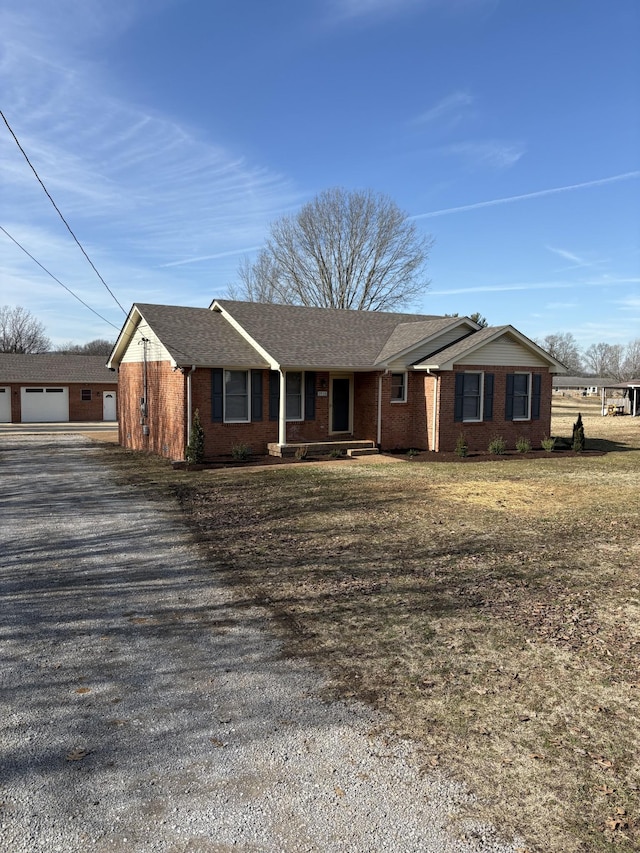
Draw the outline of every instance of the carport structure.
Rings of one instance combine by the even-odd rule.
[[[602,412],[603,416],[610,414],[629,414],[633,416],[640,416],[640,378],[628,381],[608,382],[601,386],[601,394]]]
[[[27,354],[0,353],[0,423],[54,423],[117,420],[117,375],[106,367],[104,356],[66,355],[57,353]]]

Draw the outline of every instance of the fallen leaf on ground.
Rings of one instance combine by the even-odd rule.
[[[79,761],[83,759],[90,754],[90,750],[86,749],[79,748],[75,748],[69,752],[66,756],[66,761]]]

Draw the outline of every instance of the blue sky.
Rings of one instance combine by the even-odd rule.
[[[493,324],[510,323],[532,338],[571,331],[582,348],[599,341],[624,344],[640,336],[640,6],[633,0],[198,0],[1,0],[0,86],[2,111],[56,203],[118,301],[128,310],[133,301],[204,306],[225,293],[243,256],[252,256],[266,239],[269,225],[327,188],[370,189],[387,194],[435,241],[429,264],[430,285],[413,309],[431,314],[481,312]],[[4,123],[0,123],[0,225],[109,324],[82,306],[0,231],[0,304],[22,305],[42,321],[54,343],[116,337],[124,314],[84,258],[45,195]]]

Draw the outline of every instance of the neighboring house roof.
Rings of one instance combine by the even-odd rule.
[[[609,385],[615,380],[598,377],[568,376],[558,376],[553,378],[553,386],[565,388],[601,387]]]
[[[105,356],[67,355],[58,353],[26,354],[0,353],[0,384],[6,383],[39,384],[51,383],[62,384],[71,383],[84,384],[103,383],[117,384],[117,376],[107,368]]]
[[[460,361],[463,357],[467,359],[475,352],[500,338],[506,336],[517,341],[523,347],[538,356],[549,364],[551,369],[561,372],[565,372],[567,368],[531,340],[509,325],[486,327],[451,344],[423,359],[413,366],[419,369],[442,370],[451,370],[456,362]],[[482,359],[480,354],[479,363]]]
[[[145,323],[151,328],[177,365],[216,366],[221,364],[240,367],[269,367],[268,363],[253,346],[219,314],[205,308],[160,305],[137,303],[131,309],[128,319],[109,359],[109,363],[118,364],[130,340],[137,329],[144,333]]]
[[[424,315],[306,307],[300,306],[216,300],[211,304],[214,312],[220,311],[281,367],[307,367],[313,369],[333,368],[352,369],[370,369],[379,362],[381,353],[387,350],[386,344],[402,324],[415,324],[419,327],[416,342],[433,333],[461,320]],[[407,343],[399,343],[396,352],[400,351]]]

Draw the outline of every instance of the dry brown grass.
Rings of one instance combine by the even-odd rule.
[[[553,433],[568,438],[579,409],[583,415],[588,446],[607,451],[605,455],[473,463],[419,464],[403,460],[383,466],[354,461],[319,465],[295,464],[254,471],[176,472],[154,459],[118,453],[128,464],[126,479],[150,490],[172,488],[210,557],[212,569],[229,583],[239,603],[263,603],[275,613],[289,653],[308,657],[331,675],[335,693],[359,697],[388,712],[392,728],[422,745],[425,768],[438,765],[468,784],[476,796],[474,813],[526,838],[530,850],[568,853],[640,849],[639,793],[640,599],[638,520],[640,507],[640,418],[601,418],[597,401],[555,399]]]

